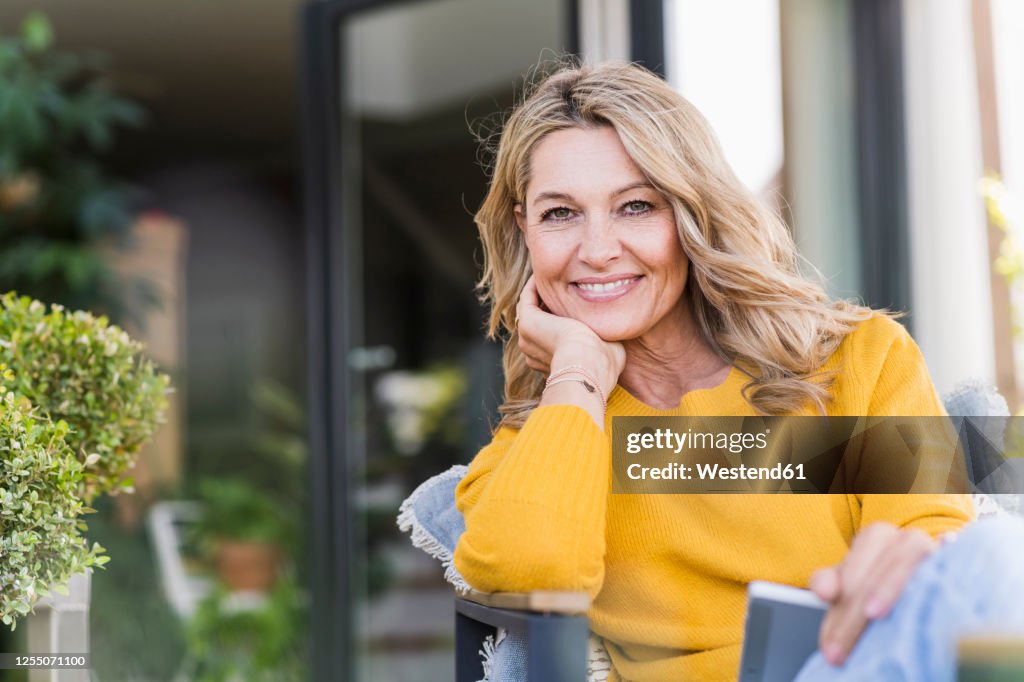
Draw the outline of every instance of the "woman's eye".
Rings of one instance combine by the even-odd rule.
[[[565,207],[556,207],[544,211],[541,217],[541,221],[550,219],[557,220],[566,220],[572,217],[572,210]]]
[[[645,213],[653,208],[653,205],[649,202],[641,200],[635,200],[629,202],[624,205],[624,211],[628,214],[641,214]]]

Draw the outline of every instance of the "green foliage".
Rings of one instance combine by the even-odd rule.
[[[993,264],[996,272],[1002,276],[1009,287],[1019,286],[1024,275],[1024,250],[1017,242],[1010,207],[1011,197],[997,174],[989,173],[979,182],[979,188],[984,198],[990,220],[1002,233],[998,255]]]
[[[26,48],[33,53],[41,52],[49,49],[53,42],[53,34],[52,29],[45,15],[39,12],[32,12],[25,19],[23,25],[23,37]]]
[[[91,579],[89,634],[93,680],[129,680],[170,681],[180,666],[185,652],[184,635],[179,617],[166,599],[155,567],[158,561],[145,524],[134,527],[124,527],[116,520],[117,500],[101,495],[94,502],[97,513],[89,515],[87,537],[103,546],[113,560]]]
[[[130,187],[108,176],[99,158],[112,146],[117,128],[142,124],[142,110],[134,103],[116,94],[106,74],[106,61],[98,54],[71,53],[55,49],[52,28],[42,13],[32,13],[25,19],[20,36],[0,39],[0,290],[15,289],[74,308],[102,309],[120,316],[127,285],[110,269],[95,246],[124,236],[132,220]],[[137,284],[138,296],[151,303],[154,290],[146,284]]]
[[[1018,340],[1024,335],[1024,310],[1019,302],[1024,295],[1024,249],[1018,242],[1016,237],[1020,215],[1014,213],[1013,198],[998,174],[990,171],[978,182],[978,188],[984,199],[989,220],[1002,234],[999,246],[999,254],[993,262],[993,268],[1004,280],[1011,294],[1011,328],[1013,336]],[[1024,416],[1024,406],[1020,406],[1016,412],[1018,416]],[[1013,451],[1019,451],[1021,446],[1017,445]]]
[[[218,538],[272,542],[283,552],[285,568],[260,606],[240,607],[226,587],[220,584],[200,605],[185,629],[191,666],[189,678],[200,682],[223,682],[237,680],[273,682],[310,679],[306,665],[305,639],[308,628],[308,600],[295,581],[295,560],[300,554],[302,514],[306,492],[305,469],[306,455],[304,406],[288,387],[266,379],[255,384],[250,395],[259,416],[259,425],[251,434],[251,442],[240,460],[235,461],[233,476],[209,475],[198,480],[198,496],[203,505],[203,514],[190,530],[191,538],[205,554],[211,554]]]
[[[211,542],[218,538],[268,542],[280,544],[286,542],[294,529],[290,519],[283,515],[274,500],[265,493],[244,480],[236,478],[209,478],[199,481],[200,497],[203,503],[203,516],[193,529],[197,537],[209,551]]]
[[[298,397],[290,388],[279,382],[268,378],[262,378],[255,383],[251,391],[252,401],[261,415],[274,422],[273,431],[278,431],[289,437],[289,444],[283,447],[281,454],[290,460],[304,460],[305,445],[301,438],[306,429],[306,416],[305,411]]]
[[[376,397],[386,407],[388,432],[397,452],[403,455],[413,455],[421,452],[427,442],[433,440],[452,445],[458,445],[465,429],[460,421],[461,412],[457,408],[465,393],[467,384],[464,368],[449,364],[438,364],[423,370],[417,371],[395,370],[379,376],[375,389]]]
[[[263,378],[254,383],[249,395],[259,416],[260,426],[252,432],[251,445],[252,453],[258,456],[269,478],[267,488],[281,506],[296,514],[302,512],[294,506],[306,498],[307,485],[306,474],[307,449],[306,442],[306,414],[300,400],[290,388],[271,379]]]
[[[244,449],[223,452],[217,468],[210,467],[210,457],[198,463],[191,471],[201,470],[193,495],[204,501],[203,519],[194,528],[193,539],[209,551],[215,536],[274,541],[290,558],[301,554],[302,533],[298,530],[302,524],[308,493],[306,474],[305,412],[302,403],[290,388],[271,379],[263,378],[253,384],[249,393],[256,415],[253,426],[246,436]]]
[[[93,566],[101,566],[109,560],[98,542],[89,547],[86,538],[80,533],[86,529],[79,516],[94,510],[84,506],[77,495],[82,479],[82,466],[65,440],[69,427],[65,421],[52,422],[35,411],[27,399],[18,397],[7,387],[17,383],[13,373],[4,367],[0,389],[0,620],[14,629],[18,617],[27,615],[39,596],[48,596],[52,589],[66,594],[65,585],[70,576]]]
[[[289,574],[280,578],[264,604],[256,608],[236,609],[229,604],[230,594],[222,585],[199,604],[195,615],[188,624],[187,639],[191,658],[196,668],[190,678],[198,682],[224,682],[235,680],[278,682],[307,680],[309,675],[304,663],[306,659],[303,640],[308,608],[306,597],[298,587],[293,576]]]
[[[65,421],[70,428],[67,440],[84,466],[79,494],[88,503],[98,494],[131,491],[132,479],[125,476],[134,463],[139,449],[152,435],[163,420],[169,389],[169,378],[142,355],[142,345],[104,317],[96,317],[86,311],[68,312],[58,304],[47,308],[43,303],[26,297],[17,297],[13,292],[0,296],[0,361],[16,371],[11,388],[52,419]]]

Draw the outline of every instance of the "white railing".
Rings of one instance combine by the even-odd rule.
[[[34,612],[27,617],[27,648],[29,654],[83,654],[89,652],[89,612],[91,581],[91,569],[85,573],[72,576],[67,585],[70,594],[64,595],[53,592],[51,597],[41,598],[34,607]],[[28,682],[90,682],[90,670],[63,668],[59,669],[29,669]]]
[[[153,505],[148,514],[148,527],[156,555],[160,582],[166,599],[180,618],[186,620],[194,614],[197,605],[210,591],[211,581],[206,577],[190,575],[186,569],[181,550],[184,543],[180,527],[197,521],[201,513],[201,504],[189,501],[164,501]]]

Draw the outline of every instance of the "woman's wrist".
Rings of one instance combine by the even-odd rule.
[[[562,383],[571,382],[579,383],[590,393],[595,394],[600,400],[602,412],[607,408],[607,393],[602,389],[599,381],[584,367],[580,365],[570,365],[554,371],[550,374],[545,384],[545,390]]]
[[[603,414],[606,408],[606,401],[600,393],[594,389],[593,385],[579,377],[571,377],[567,375],[552,382],[545,386],[542,396],[542,404],[563,404],[567,402],[575,403],[589,410],[594,409]]]
[[[598,428],[604,430],[605,410],[604,403],[597,393],[588,391],[582,382],[576,381],[557,381],[551,385],[545,388],[541,398],[540,405],[572,405],[580,408],[589,414]]]
[[[551,359],[549,377],[560,375],[569,376],[574,369],[579,375],[587,378],[594,382],[602,395],[606,400],[618,381],[618,372],[611,365],[610,361],[596,353],[556,353]]]

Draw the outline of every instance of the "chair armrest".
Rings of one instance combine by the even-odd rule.
[[[589,596],[584,592],[562,591],[536,591],[523,593],[503,592],[489,593],[472,590],[466,592],[457,592],[456,597],[489,607],[503,609],[569,615],[586,614],[590,606]]]
[[[524,637],[526,652],[526,682],[585,682],[589,623],[585,615],[590,601],[586,592],[485,593],[471,590],[455,593],[456,637],[456,681],[461,682],[480,680],[483,670],[480,654],[484,638],[499,626]]]

